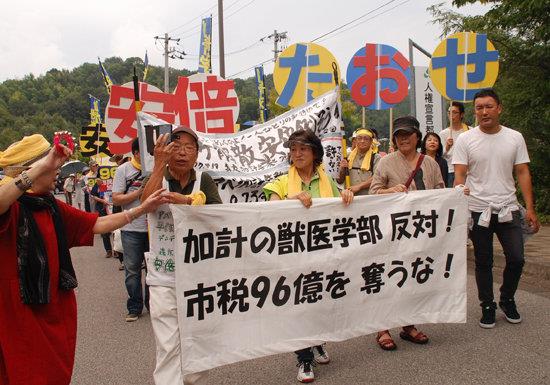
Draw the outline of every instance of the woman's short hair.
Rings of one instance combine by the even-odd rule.
[[[420,149],[422,154],[426,154],[426,144],[427,140],[430,136],[436,138],[438,142],[438,148],[436,152],[436,157],[440,157],[442,156],[443,148],[440,136],[437,133],[433,132],[427,132],[422,141]]]
[[[397,147],[397,143],[396,138],[398,131],[411,132],[409,133],[415,132],[417,136],[417,140],[416,149],[420,148],[420,144],[422,140],[422,134],[419,127],[420,125],[418,121],[415,117],[411,116],[404,116],[396,118],[393,122],[393,134],[392,139],[393,145]]]
[[[324,152],[321,141],[315,134],[314,132],[308,129],[300,129],[291,134],[288,140],[284,144],[283,146],[290,149],[293,144],[298,143],[312,147],[314,158],[313,162],[315,167],[317,167],[322,164],[323,160]],[[290,154],[288,155],[289,163],[291,163]]]

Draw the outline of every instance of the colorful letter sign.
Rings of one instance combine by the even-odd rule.
[[[354,54],[348,65],[346,78],[351,91],[351,96],[356,103],[369,109],[376,110],[381,110],[390,108],[401,102],[408,94],[408,88],[411,75],[409,62],[396,48],[386,45],[368,43]]]
[[[482,89],[493,87],[497,77],[499,66],[499,53],[485,35],[471,32],[460,32],[452,35],[440,43],[433,53],[430,65],[430,76],[437,89],[446,99],[466,102],[472,101],[475,93]]]
[[[335,58],[328,50],[319,45],[311,43],[299,43],[290,46],[281,53],[275,65],[273,75],[275,87],[280,96],[277,100],[277,104],[286,107],[288,106],[295,107],[299,106],[329,91],[335,87],[334,76],[334,71],[336,70],[340,78],[339,67]]]
[[[166,94],[157,88],[146,83],[140,83],[140,93],[143,106],[142,110],[151,114],[169,123],[186,125],[193,129],[201,132],[214,134],[225,133],[234,133],[234,128],[239,112],[239,103],[232,80],[225,80],[217,75],[203,74],[195,74],[188,77],[180,77],[176,88],[173,94]],[[110,140],[109,149],[112,153],[119,154],[130,152],[131,141],[137,136],[136,112],[134,105],[134,98],[133,83],[129,82],[121,86],[113,85],[105,116],[105,123]]]

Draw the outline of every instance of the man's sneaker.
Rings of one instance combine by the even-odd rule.
[[[125,318],[125,321],[128,322],[133,322],[138,320],[139,316],[138,314],[132,313],[128,313]]]
[[[514,299],[510,299],[506,300],[502,300],[499,302],[499,306],[504,313],[505,315],[506,320],[511,323],[514,324],[521,323],[522,319],[519,313],[518,313]]]
[[[325,348],[325,344],[313,347],[314,357],[315,361],[320,364],[327,364],[330,362],[330,358]]]
[[[304,383],[309,383],[314,381],[315,380],[313,371],[312,367],[313,363],[309,361],[302,361],[304,362],[300,362],[296,365],[299,367],[298,372],[297,378],[299,382]]]
[[[480,321],[479,322],[480,327],[488,329],[493,328],[495,325],[495,320],[496,306],[493,302],[493,304],[486,305],[482,304],[482,317]]]

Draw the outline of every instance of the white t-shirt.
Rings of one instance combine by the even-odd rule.
[[[486,134],[476,127],[462,134],[455,143],[452,163],[469,166],[465,185],[471,190],[468,199],[470,211],[483,212],[489,205],[497,207],[508,206],[517,206],[516,190],[513,172],[513,167],[518,164],[522,164],[530,162],[525,142],[522,133],[500,125],[501,129],[497,134]],[[492,212],[498,212],[497,208],[493,208]]]
[[[130,193],[137,190],[141,187],[145,177],[141,174],[137,179],[136,177],[140,171],[133,166],[130,161],[125,163],[117,167],[112,187],[112,193]],[[147,232],[146,214],[141,216],[136,218],[133,221],[121,228],[122,231],[126,231]],[[128,204],[122,206],[123,210],[127,210],[140,205],[140,200],[136,199]],[[136,178],[126,192],[125,192],[127,183],[133,179]]]
[[[443,151],[442,156],[447,162],[448,166],[448,173],[454,173],[454,167],[452,163],[454,146],[456,146],[456,141],[461,133],[467,132],[470,129],[467,125],[459,130],[454,130],[450,127],[442,130],[439,134],[441,141]],[[452,136],[453,142],[453,146],[449,147],[449,151],[446,151],[446,143],[447,139],[451,138]]]

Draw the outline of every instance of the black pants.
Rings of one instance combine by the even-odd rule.
[[[299,362],[312,362],[314,359],[313,347],[309,347],[311,348],[300,349],[302,350],[295,351],[297,358]]]
[[[107,252],[111,252],[112,251],[111,238],[111,232],[102,234],[101,235],[105,251]],[[108,215],[107,214],[106,210],[103,206],[102,208],[97,208],[100,217]]]
[[[492,269],[493,265],[493,234],[496,234],[503,248],[506,260],[506,265],[503,274],[503,282],[500,288],[500,300],[513,299],[521,276],[524,263],[524,252],[522,231],[519,211],[512,212],[513,218],[512,222],[499,223],[497,214],[493,214],[488,228],[479,226],[477,222],[481,213],[472,213],[472,218],[474,222],[470,235],[474,247],[475,261],[475,273],[479,299],[483,305],[490,304],[494,302]]]
[[[86,212],[91,212],[90,201],[90,196],[88,192],[84,192],[84,207]]]

